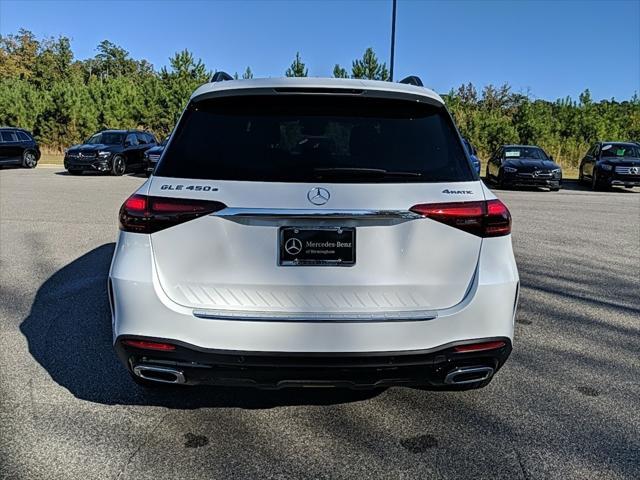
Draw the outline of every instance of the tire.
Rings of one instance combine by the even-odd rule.
[[[22,165],[25,168],[35,168],[37,165],[38,161],[36,152],[32,150],[26,150],[23,152]]]
[[[111,174],[115,176],[121,176],[125,173],[126,169],[126,163],[125,158],[117,154],[112,161]]]
[[[558,192],[560,189],[560,187],[552,187],[551,189],[550,187],[550,192]]]
[[[594,167],[594,169],[592,173],[592,183],[591,187],[593,191],[601,191],[604,189],[602,184],[601,183],[598,178],[597,171]]]
[[[71,169],[69,169],[67,170],[70,175],[81,175],[83,172],[83,170]]]
[[[503,175],[501,171],[499,171],[498,176],[496,183],[497,188],[503,190],[501,189],[505,189],[505,187]]]
[[[580,166],[579,171],[579,175],[578,180],[579,184],[584,184],[585,182],[584,174],[583,173],[582,166]]]

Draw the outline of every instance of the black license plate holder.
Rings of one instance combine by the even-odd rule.
[[[356,233],[354,227],[281,227],[279,231],[279,266],[353,266],[356,260],[355,253],[355,241]]]

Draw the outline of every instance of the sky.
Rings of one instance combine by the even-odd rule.
[[[536,1],[398,0],[396,46],[395,79],[418,74],[428,86],[441,94],[470,81],[479,89],[488,84],[510,84],[514,91],[549,100],[570,96],[576,99],[588,87],[594,99],[627,99],[640,90],[640,0],[578,1]],[[168,59],[174,52],[187,48],[210,69],[241,73],[249,65],[257,78],[282,76],[299,50],[311,76],[331,76],[334,64],[338,63],[349,70],[353,59],[361,56],[367,47],[372,47],[382,61],[390,62],[391,0],[259,1],[192,1],[156,0],[136,1],[0,0],[0,33],[4,36],[25,28],[39,36],[68,36],[77,59],[95,56],[98,42],[107,39],[123,47],[136,59],[145,58],[158,68],[168,64]]]

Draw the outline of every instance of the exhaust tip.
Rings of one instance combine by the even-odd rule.
[[[460,367],[453,370],[448,373],[445,378],[444,383],[450,385],[460,385],[476,383],[490,379],[494,373],[494,369],[491,367],[483,366],[481,367]]]
[[[136,365],[133,369],[133,373],[137,376],[145,380],[153,381],[161,383],[176,384],[183,384],[187,382],[182,371],[173,368],[156,366],[146,365]]]

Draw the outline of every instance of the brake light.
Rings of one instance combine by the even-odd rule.
[[[491,342],[486,342],[474,344],[463,345],[459,345],[454,347],[454,351],[460,353],[475,352],[498,349],[503,347],[507,344],[503,341],[493,341]]]
[[[223,203],[215,201],[187,199],[157,197],[134,194],[125,201],[120,210],[119,217],[121,230],[129,232],[142,233],[153,233],[196,218],[218,211],[226,207]]]
[[[148,350],[163,351],[171,351],[175,350],[176,346],[166,343],[155,342],[140,340],[123,340],[122,343],[129,346],[136,348]]]
[[[413,206],[410,210],[425,217],[451,226],[481,237],[492,237],[508,235],[511,231],[511,217],[507,207],[499,200],[446,203],[420,204]]]

